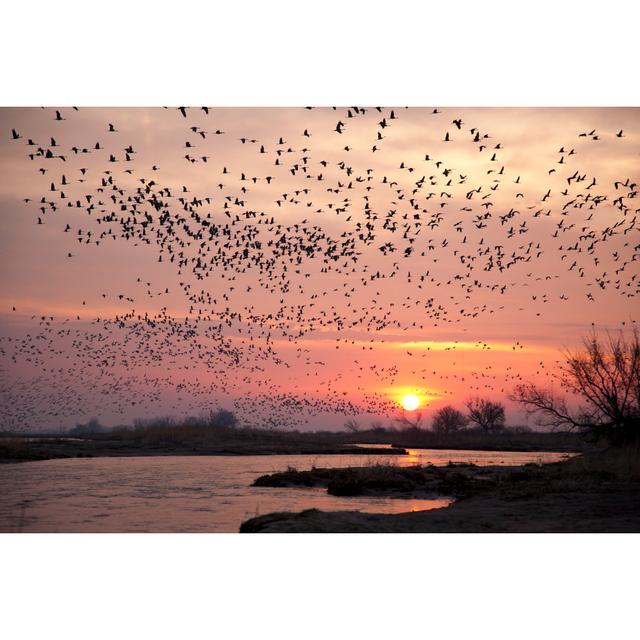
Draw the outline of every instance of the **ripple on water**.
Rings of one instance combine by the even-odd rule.
[[[375,497],[337,497],[329,495],[324,488],[267,488],[249,486],[258,476],[294,467],[300,470],[316,467],[335,467],[358,466],[386,462],[407,466],[418,464],[446,465],[450,461],[485,465],[553,462],[565,458],[568,454],[543,452],[498,452],[426,450],[410,449],[407,456],[299,455],[257,456],[175,456],[67,459],[0,465],[0,531],[63,532],[237,532],[242,521],[254,516],[277,511],[299,511],[312,508],[324,510],[357,510],[375,513],[397,513],[446,507],[452,501],[448,498],[423,499]]]

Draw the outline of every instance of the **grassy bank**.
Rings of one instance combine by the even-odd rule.
[[[430,497],[437,494],[459,498],[488,489],[510,473],[510,468],[498,467],[480,467],[469,464],[451,464],[445,467],[430,465],[426,466],[398,467],[389,462],[365,467],[333,468],[316,468],[306,471],[291,470],[259,477],[252,485],[261,487],[324,486],[329,494],[339,496],[381,495],[388,497]]]
[[[71,437],[54,436],[34,438],[35,434],[10,434],[0,437],[0,462],[10,462],[75,457],[170,455],[257,455],[280,454],[365,454],[369,455],[403,453],[406,448],[462,449],[520,451],[583,451],[589,446],[577,434],[522,432],[508,429],[498,433],[489,433],[473,430],[446,435],[439,435],[427,430],[415,429],[401,430],[380,428],[356,432],[302,431],[256,429],[210,424],[204,419],[194,418],[181,423],[168,419],[158,419],[138,424],[134,427],[122,427],[94,433],[73,433]],[[360,443],[375,444],[393,444],[396,450],[356,447]]]
[[[430,491],[436,486],[438,493],[456,497],[457,501],[449,507],[422,512],[398,514],[371,514],[356,512],[325,512],[314,510],[292,513],[269,514],[248,520],[241,525],[241,532],[640,532],[640,454],[637,447],[587,454],[562,462],[545,465],[526,465],[522,467],[476,467],[469,465],[435,468],[425,467],[413,469],[414,473],[393,473],[381,468],[325,470],[304,480],[328,485],[333,481],[348,480],[348,486],[357,494],[412,496],[418,491]],[[273,482],[294,481],[293,477],[279,477]],[[404,489],[399,489],[397,482],[400,477],[406,484]]]
[[[382,450],[378,448],[357,447],[332,433],[306,433],[189,425],[160,424],[131,429],[121,429],[95,434],[70,438],[58,437],[43,437],[37,438],[16,436],[0,438],[0,462],[17,462],[76,457],[186,455],[261,455],[294,454],[325,455],[333,454],[374,455],[390,455],[407,453],[400,448]]]

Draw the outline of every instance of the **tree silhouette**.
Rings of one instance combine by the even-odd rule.
[[[360,427],[358,423],[355,419],[350,419],[346,421],[344,425],[347,430],[353,433],[357,433],[360,429]]]
[[[209,424],[211,427],[226,428],[233,428],[237,426],[238,422],[237,418],[233,412],[225,409],[219,409],[215,411],[211,411],[209,417]]]
[[[560,395],[550,388],[542,388],[532,383],[524,383],[517,386],[511,398],[523,404],[528,414],[537,414],[539,424],[557,428],[566,427],[577,429],[596,438],[604,437],[614,445],[637,440],[640,434],[640,334],[635,327],[630,337],[621,332],[614,336],[608,333],[606,340],[599,337],[595,331],[583,339],[583,350],[575,352],[567,350],[563,352],[565,361],[553,375],[562,390],[582,403],[572,410],[565,395]]]
[[[460,411],[451,406],[444,406],[435,413],[432,424],[432,428],[434,432],[445,434],[452,433],[464,428],[470,420]]]
[[[476,424],[485,431],[490,431],[503,430],[505,423],[505,407],[500,403],[476,397],[469,400],[465,403],[469,412],[468,417],[470,421]]]

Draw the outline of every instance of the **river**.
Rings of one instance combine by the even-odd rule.
[[[520,465],[532,462],[540,464],[564,459],[571,454],[546,452],[498,452],[409,449],[407,455],[398,456],[336,455],[174,456],[74,458],[0,465],[0,532],[237,532],[242,521],[254,516],[277,511],[299,511],[312,508],[327,510],[357,510],[375,513],[395,513],[446,507],[452,500],[441,496],[425,499],[366,497],[340,498],[327,494],[325,488],[274,488],[250,486],[257,476],[293,468],[360,466],[390,461],[401,466],[420,464],[445,465],[449,462],[465,462],[480,465]]]

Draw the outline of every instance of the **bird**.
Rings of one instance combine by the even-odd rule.
[[[78,297],[86,327],[71,312],[63,321],[39,320],[38,331],[13,343],[0,334],[0,348],[16,358],[15,367],[42,366],[42,384],[27,386],[10,379],[11,391],[20,401],[2,411],[8,422],[37,414],[36,387],[48,401],[40,419],[52,422],[55,410],[73,420],[73,398],[46,394],[67,379],[99,408],[125,416],[131,401],[147,412],[162,406],[160,398],[177,396],[175,407],[195,406],[216,394],[233,394],[247,419],[266,420],[285,414],[284,423],[295,426],[314,412],[390,411],[383,393],[359,401],[347,380],[355,352],[377,358],[375,374],[389,379],[411,373],[404,360],[418,361],[433,349],[396,350],[398,362],[382,367],[388,336],[415,336],[499,327],[494,321],[506,311],[541,323],[553,303],[566,310],[578,299],[602,302],[608,295],[636,297],[638,289],[637,266],[637,178],[614,162],[600,170],[616,154],[605,141],[611,135],[584,132],[585,146],[600,138],[599,159],[566,144],[579,132],[568,126],[562,135],[546,135],[535,147],[500,137],[501,121],[487,116],[479,129],[477,113],[461,110],[450,123],[461,133],[453,140],[436,118],[425,128],[422,118],[442,111],[357,107],[291,111],[284,120],[260,111],[259,127],[231,112],[182,107],[157,112],[158,122],[180,142],[150,148],[133,126],[120,131],[106,120],[122,121],[118,110],[91,115],[96,124],[76,128],[72,116],[55,142],[51,111],[16,122],[29,144],[13,128],[9,153],[31,178],[16,189],[32,236],[43,242],[61,242],[65,276],[83,278],[87,255],[104,265],[113,246],[119,261],[103,275],[110,288],[96,289],[93,306],[88,296]],[[319,365],[307,348],[317,334],[346,356],[337,365]],[[175,287],[124,269],[125,265],[147,265],[150,259]],[[74,346],[60,352],[56,331],[71,328]],[[221,129],[202,129],[202,118],[211,117]],[[504,309],[509,296],[528,302]],[[94,141],[107,129],[109,144]],[[179,151],[186,137],[187,163]],[[116,363],[126,363],[126,373],[118,373]],[[521,342],[509,349],[520,356]],[[241,398],[240,388],[256,391]],[[157,374],[153,386],[144,379]]]

